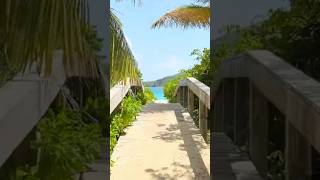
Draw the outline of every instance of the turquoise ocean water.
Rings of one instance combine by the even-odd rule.
[[[149,87],[155,96],[156,96],[157,100],[167,100],[165,96],[164,97],[163,87]]]

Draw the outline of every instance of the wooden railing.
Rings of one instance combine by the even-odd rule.
[[[53,71],[51,76],[47,78],[40,78],[36,72],[31,72],[24,75],[18,75],[13,79],[9,81],[0,88],[0,152],[0,167],[4,163],[14,150],[34,127],[40,119],[43,114],[47,111],[47,109],[58,93],[65,81],[65,74],[63,70],[62,59],[62,52],[56,52],[54,58]]]
[[[207,140],[208,123],[207,118],[208,120],[208,111],[210,108],[210,88],[201,82],[196,79],[192,77],[180,81],[179,85],[176,90],[175,93],[176,98],[179,103],[183,106],[188,108],[189,113],[192,114],[194,110],[195,100],[194,96],[197,96],[199,100],[199,128],[202,135],[205,140]]]
[[[41,118],[47,111],[51,104],[63,87],[67,79],[65,73],[63,65],[63,51],[55,51],[53,58],[52,71],[51,75],[48,77],[40,77],[35,68],[31,68],[31,71],[23,74],[19,73],[11,80],[5,83],[0,89],[0,163],[0,168],[14,151],[31,132]],[[78,77],[83,75],[79,71],[68,75],[71,76]],[[29,145],[23,145],[22,149],[28,149]],[[102,64],[99,64],[99,68],[103,70]],[[104,84],[106,88],[108,86]]]
[[[213,130],[216,132],[223,132],[231,138],[235,144],[241,146],[245,145],[248,146],[250,158],[253,162],[262,176],[266,177],[270,168],[267,157],[270,153],[270,148],[269,144],[270,138],[274,138],[281,143],[284,142],[283,148],[285,161],[285,173],[286,179],[304,179],[309,178],[316,173],[312,166],[315,164],[320,165],[320,163],[315,152],[320,152],[320,84],[300,71],[273,54],[267,51],[260,50],[258,51],[249,51],[248,53],[232,58],[223,61],[215,78],[215,83],[211,88],[212,92],[211,101],[210,119],[213,120]],[[280,135],[273,137],[273,132],[279,129]]]
[[[137,82],[138,81],[133,81],[129,79],[128,78],[126,82],[120,82],[116,85],[111,88],[110,91],[110,114],[117,108],[132,87],[133,88],[137,87],[140,88],[143,92],[144,88],[144,87],[141,81]]]

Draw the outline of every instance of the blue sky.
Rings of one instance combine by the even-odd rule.
[[[129,0],[125,0],[118,2],[111,0],[111,8],[113,8],[115,13],[120,19],[123,25],[125,35],[129,44],[138,63],[140,71],[142,72],[144,81],[155,80],[170,75],[176,74],[181,69],[191,68],[197,61],[190,55],[193,49],[210,48],[210,33],[209,29],[190,29],[184,30],[181,28],[172,27],[168,28],[152,29],[151,28],[152,23],[167,12],[179,6],[193,3],[195,1],[177,0],[144,0],[141,5],[135,5]]]

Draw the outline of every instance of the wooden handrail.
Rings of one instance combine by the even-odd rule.
[[[54,100],[65,83],[68,77],[66,75],[63,64],[63,52],[60,50],[56,50],[53,55],[52,72],[50,76],[41,78],[33,65],[30,71],[23,73],[18,73],[15,77],[4,84],[0,89],[0,164],[0,168],[13,151],[14,151],[27,135],[36,125],[41,118],[47,111],[51,104]],[[86,75],[81,73],[75,69],[69,73],[69,77],[79,77],[77,76],[85,77]],[[102,69],[103,64],[99,64],[99,68]]]
[[[272,53],[264,50],[255,50],[224,60],[216,73],[212,88],[211,101],[214,119],[213,123],[214,131],[218,132],[227,131],[234,137],[235,144],[242,141],[236,138],[244,136],[241,132],[246,124],[248,124],[249,144],[250,154],[251,158],[261,173],[266,174],[268,163],[266,157],[269,153],[264,149],[268,149],[269,137],[268,127],[270,122],[271,111],[273,106],[280,111],[283,116],[285,123],[285,128],[282,130],[285,135],[285,146],[286,172],[289,179],[296,179],[292,174],[303,173],[309,171],[300,169],[294,164],[305,162],[310,163],[310,159],[311,145],[320,153],[320,83],[305,74]],[[309,167],[309,165],[300,165],[304,167]],[[234,126],[231,130],[231,126]]]
[[[185,79],[184,79],[179,82],[179,86],[177,88],[175,92],[175,96],[177,92],[179,87],[181,87],[185,86],[189,88],[199,99],[202,103],[204,103],[207,108],[210,109],[210,87],[209,87],[195,78],[193,77],[189,77]]]
[[[110,114],[116,109],[128,92],[130,88],[130,85],[117,85],[113,87],[112,87],[110,91]]]
[[[0,168],[14,150],[34,127],[45,113],[65,82],[66,79],[62,61],[63,57],[62,51],[55,51],[53,59],[52,75],[48,77],[39,77],[39,75],[36,71],[23,74],[19,73],[16,77],[9,81],[0,88],[0,164]]]
[[[134,81],[127,78],[126,83],[120,82],[116,85],[110,89],[110,114],[114,113],[113,112],[119,105],[125,97],[129,91],[131,87],[141,87],[142,91],[144,91],[144,87],[141,81]]]
[[[183,106],[187,107],[190,114],[193,114],[194,108],[194,95],[198,96],[199,102],[199,125],[200,131],[204,139],[207,140],[207,133],[208,129],[207,125],[208,115],[208,111],[210,108],[210,88],[198,80],[192,77],[190,77],[180,81],[178,86],[175,91],[175,95],[178,102],[180,102]]]

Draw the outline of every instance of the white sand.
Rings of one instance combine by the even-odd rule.
[[[111,180],[209,180],[210,156],[210,146],[204,142],[199,130],[194,124],[189,114],[180,104],[174,103],[160,104],[162,103],[152,103],[145,106],[135,122],[127,130],[125,135],[120,137],[118,142],[111,157],[115,164],[111,168]]]
[[[164,104],[168,103],[168,100],[155,100],[155,103],[164,103]]]

